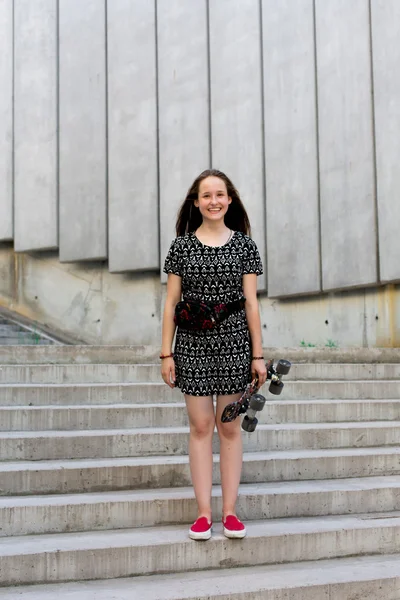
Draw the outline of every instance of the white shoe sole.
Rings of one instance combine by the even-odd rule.
[[[241,539],[245,537],[246,535],[246,529],[245,529],[238,531],[232,531],[224,527],[223,534],[224,532],[225,537],[229,538],[230,539]]]
[[[208,531],[204,532],[193,532],[189,529],[189,537],[193,540],[199,541],[208,540],[211,538],[212,533],[212,529],[211,527]]]

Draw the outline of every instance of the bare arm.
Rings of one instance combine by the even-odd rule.
[[[172,353],[172,346],[176,327],[174,321],[174,312],[176,304],[181,300],[181,277],[174,274],[169,274],[167,284],[167,294],[164,308],[162,328],[162,339],[161,354],[167,356]],[[175,375],[175,363],[173,358],[162,359],[161,370],[163,380],[172,388],[174,387]]]
[[[252,356],[259,357],[263,355],[262,343],[261,324],[257,295],[257,274],[245,274],[243,277],[243,291],[246,298],[245,308],[246,316],[250,334],[252,346]],[[263,359],[258,360],[252,360],[251,367],[252,377],[258,374],[260,387],[266,380],[266,365]]]

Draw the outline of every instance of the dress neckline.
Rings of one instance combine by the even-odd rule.
[[[212,248],[216,249],[225,247],[226,246],[231,243],[236,233],[236,231],[231,230],[231,234],[229,238],[224,244],[217,246],[213,246],[207,245],[202,243],[197,236],[195,230],[192,234],[196,241],[202,246],[206,248]]]

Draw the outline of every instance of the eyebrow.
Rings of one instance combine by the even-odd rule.
[[[226,193],[225,190],[219,189],[221,190],[217,190],[217,193]],[[210,191],[205,191],[200,193],[203,195],[207,193],[210,193]]]

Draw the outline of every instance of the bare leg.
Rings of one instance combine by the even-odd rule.
[[[221,415],[225,406],[239,399],[241,395],[240,393],[233,395],[222,395],[217,397],[217,415],[216,420],[220,441],[220,464],[223,504],[223,520],[230,514],[236,515],[235,509],[242,468],[242,445],[241,422],[240,417],[229,423],[221,423]]]
[[[185,395],[185,399],[189,418],[190,429],[189,448],[189,454],[191,474],[196,499],[198,506],[198,517],[204,516],[211,521],[211,502],[212,480],[213,461],[212,452],[212,439],[215,426],[215,416],[212,396],[201,397]]]

